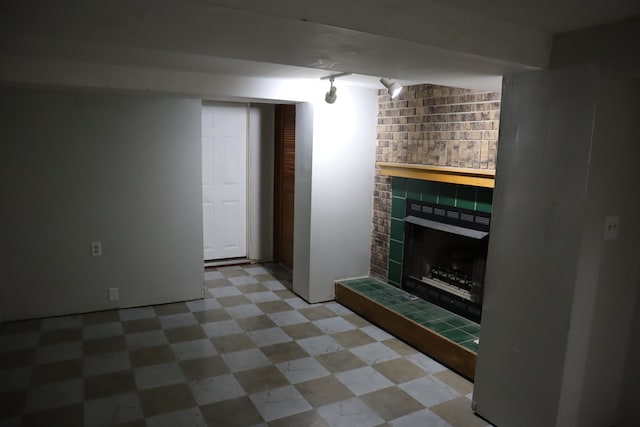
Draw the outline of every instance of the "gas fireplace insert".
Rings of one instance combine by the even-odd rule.
[[[490,214],[472,210],[408,199],[406,207],[403,274],[402,288],[415,295],[479,323],[481,316],[485,269],[488,245],[490,222]]]

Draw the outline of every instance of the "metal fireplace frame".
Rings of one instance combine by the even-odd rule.
[[[488,213],[416,200],[406,199],[405,232],[403,262],[402,289],[473,321],[480,323],[481,318],[485,268],[491,217]],[[483,256],[478,258],[479,262],[472,275],[465,275],[450,269],[444,269],[439,266],[429,267],[426,276],[412,274],[415,270],[411,256],[419,248],[414,248],[415,239],[408,238],[413,231],[413,227],[419,227],[455,235],[458,241],[466,242]]]

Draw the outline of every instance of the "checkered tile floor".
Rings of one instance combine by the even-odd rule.
[[[276,265],[219,268],[205,272],[206,285],[211,297],[203,300],[26,321],[5,323],[0,330],[0,426],[238,426],[378,426],[483,427],[488,425],[470,411],[472,384],[335,302],[310,305],[288,290],[290,281]]]

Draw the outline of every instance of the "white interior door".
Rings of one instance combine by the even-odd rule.
[[[247,256],[247,106],[240,104],[213,104],[203,105],[202,112],[203,207],[204,261]]]

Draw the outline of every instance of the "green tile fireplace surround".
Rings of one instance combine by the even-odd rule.
[[[404,230],[404,224],[406,200],[411,199],[451,206],[488,213],[492,212],[492,203],[493,189],[489,188],[471,186],[398,177],[392,177],[392,200],[389,255],[388,268],[388,282],[397,287],[401,287],[402,277]]]

